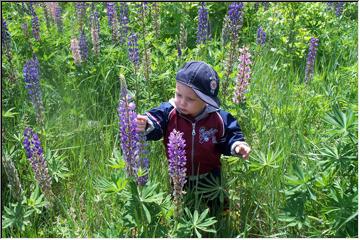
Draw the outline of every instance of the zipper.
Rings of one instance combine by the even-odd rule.
[[[196,133],[195,128],[196,123],[194,121],[192,124],[192,147],[191,156],[192,172],[192,176],[194,176],[194,153],[195,141],[195,137]]]

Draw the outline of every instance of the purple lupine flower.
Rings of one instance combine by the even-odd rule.
[[[200,44],[205,43],[209,38],[210,40],[209,22],[208,15],[208,11],[206,7],[205,2],[201,2],[201,5],[198,11],[198,24],[197,39],[197,43]]]
[[[310,39],[309,46],[309,50],[306,64],[305,75],[305,82],[307,82],[312,79],[314,70],[314,66],[317,49],[319,39],[313,37]]]
[[[144,142],[145,140],[144,136],[136,131],[137,123],[137,114],[135,110],[136,106],[131,97],[128,91],[126,86],[125,79],[121,76],[121,84],[120,99],[118,108],[119,124],[119,128],[121,147],[124,159],[126,163],[126,168],[128,175],[136,178],[138,184],[143,185],[147,180],[147,173],[143,176],[138,177],[138,171],[140,167],[145,173],[149,165],[149,162],[145,155],[146,154]]]
[[[61,8],[58,3],[56,3],[55,8],[55,21],[59,32],[62,32],[63,30],[63,23],[61,14],[61,10],[62,12]]]
[[[79,40],[80,54],[82,61],[86,61],[86,60],[88,56],[88,50],[86,38],[84,31],[82,30],[80,34]]]
[[[81,58],[80,51],[79,42],[77,38],[73,38],[72,40],[71,38],[71,42],[70,49],[71,49],[73,58],[76,65],[79,65],[81,62]]]
[[[250,65],[252,64],[251,59],[251,55],[248,48],[244,47],[239,49],[240,53],[238,69],[237,82],[236,81],[235,91],[233,99],[233,102],[237,104],[245,100],[245,94],[247,90],[247,86],[249,85],[249,81],[251,76],[251,70]]]
[[[115,3],[111,2],[107,2],[106,4],[107,8],[108,22],[108,24],[111,29],[112,36],[112,40],[114,44],[117,43],[120,34],[119,29]]]
[[[47,29],[49,32],[51,25],[49,14],[49,11],[47,5],[44,3],[40,3],[41,6],[43,10],[45,18]]]
[[[185,148],[186,145],[183,137],[183,133],[173,129],[169,136],[169,141],[167,146],[167,150],[169,161],[169,174],[171,178],[173,185],[173,194],[176,206],[180,208],[180,202],[182,198],[183,192],[183,188],[186,182],[186,161],[187,163]]]
[[[257,44],[264,45],[266,41],[266,32],[264,31],[263,30],[261,26],[260,26],[257,31],[257,41],[256,39]]]
[[[29,96],[33,105],[35,109],[37,122],[42,124],[43,123],[44,107],[43,109],[42,95],[40,85],[40,75],[39,64],[38,60],[34,54],[33,59],[28,60],[24,66],[23,71],[24,79],[25,83],[25,87],[28,91]]]
[[[235,2],[229,5],[229,7],[228,14],[230,22],[230,24],[229,29],[231,33],[232,39],[237,40],[238,38],[239,31],[242,25],[242,21],[243,21],[242,17],[243,3],[241,2],[239,3]]]
[[[123,43],[127,41],[128,29],[129,29],[128,25],[129,21],[128,7],[127,3],[121,1],[119,11],[120,11],[119,15],[120,31],[120,43]]]
[[[49,176],[47,164],[45,160],[42,147],[41,148],[41,143],[37,134],[30,128],[26,128],[24,131],[24,138],[23,145],[28,159],[31,164],[36,179],[42,191],[47,199],[50,200],[53,195],[51,188],[51,177]]]
[[[2,32],[1,39],[2,47],[8,51],[10,50],[11,40],[10,34],[7,27],[6,21],[2,18],[1,19],[2,23],[1,34]]]
[[[98,55],[100,51],[100,45],[99,41],[100,27],[98,15],[97,11],[93,11],[93,13],[91,17],[91,33],[92,39],[93,49],[95,53],[95,55]]]
[[[34,9],[32,5],[34,4],[31,1],[30,3],[30,7],[32,18],[32,32],[34,37],[38,42],[40,39],[40,26],[38,16],[36,14]]]
[[[129,58],[136,68],[139,66],[139,57],[138,42],[137,37],[135,33],[131,33],[128,39],[128,50]]]
[[[84,20],[86,12],[86,3],[84,2],[76,2],[75,5],[76,12],[79,25],[80,30],[81,29],[83,28]]]
[[[58,31],[61,32],[63,31],[63,23],[61,13],[62,11],[60,6],[58,2],[45,2],[46,5],[49,10],[52,17],[57,26]]]
[[[138,2],[136,6],[138,9],[137,13],[138,13],[139,16],[144,16],[146,15],[146,11],[148,8],[148,4],[145,0],[145,2]]]
[[[335,9],[335,13],[337,17],[340,17],[341,13],[342,14],[344,3],[343,1],[338,1],[340,2],[337,2]]]
[[[108,23],[109,27],[111,27],[113,23],[113,19],[115,15],[115,3],[113,2],[107,2],[106,5],[107,9]]]

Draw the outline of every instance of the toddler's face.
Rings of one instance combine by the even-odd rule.
[[[189,87],[181,83],[177,82],[176,81],[175,99],[175,103],[177,110],[186,115],[189,115],[193,117],[197,116],[204,108],[206,105],[206,103],[198,97],[194,91]]]

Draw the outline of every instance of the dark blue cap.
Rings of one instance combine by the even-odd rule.
[[[177,73],[176,77],[176,81],[186,85],[192,88],[198,96],[200,98],[205,102],[214,107],[219,108],[220,102],[217,96],[219,89],[219,78],[217,72],[210,66],[204,62],[198,61],[190,61],[185,64]]]

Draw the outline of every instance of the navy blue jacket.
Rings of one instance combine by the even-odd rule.
[[[221,154],[228,155],[233,155],[235,146],[240,142],[245,142],[243,134],[235,118],[228,112],[208,106],[199,115],[194,118],[183,114],[176,110],[172,99],[169,102],[163,103],[158,107],[154,108],[147,112],[149,126],[146,131],[147,140],[158,140],[162,138],[166,149],[167,149],[168,139],[169,135],[174,128],[184,133],[184,137],[186,145],[185,149],[186,151],[187,162],[186,166],[187,170],[187,174],[192,176],[209,172],[213,170],[220,169],[221,165],[220,160]]]

